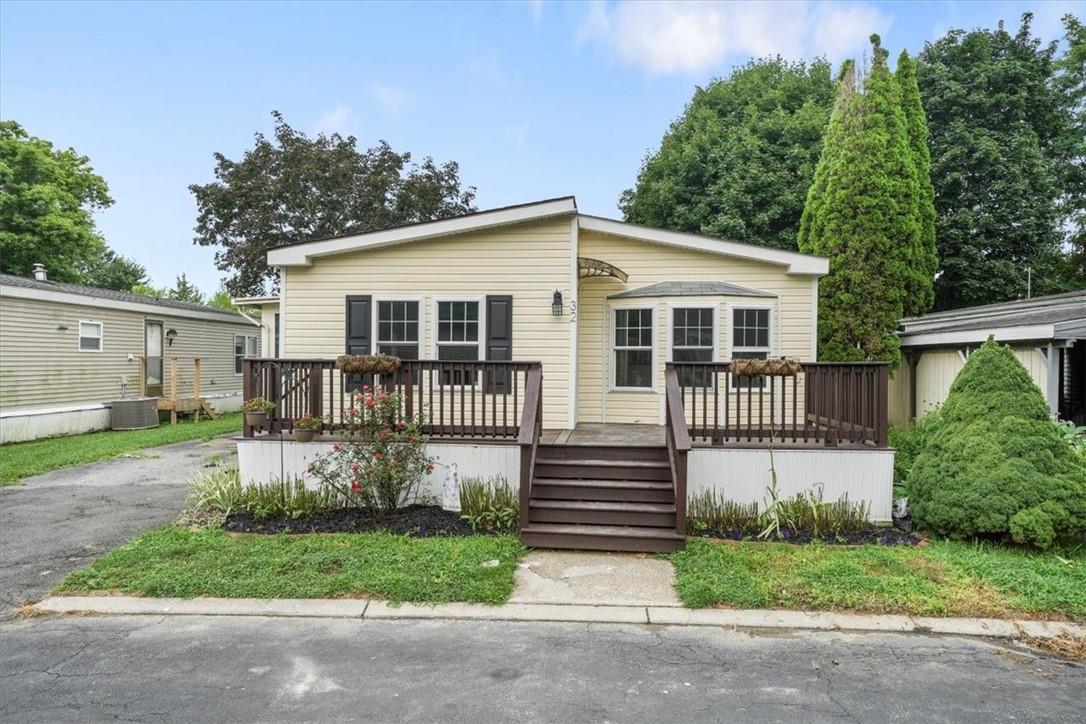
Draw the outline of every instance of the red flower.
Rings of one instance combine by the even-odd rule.
[[[355,473],[359,472],[360,468],[361,467],[357,464],[353,464],[351,467],[352,472],[356,472]]]
[[[429,473],[433,472],[435,466],[431,463],[427,463],[426,468],[427,472]]]
[[[333,445],[333,449],[334,451],[338,451],[341,449],[341,445],[338,443],[337,443]]]
[[[382,458],[382,454],[379,452],[375,452],[374,454],[374,458],[375,460],[379,460]]]
[[[357,480],[352,480],[351,485],[352,491],[357,493],[361,491],[361,486]]]

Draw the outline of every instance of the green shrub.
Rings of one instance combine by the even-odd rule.
[[[890,427],[889,432],[889,443],[895,450],[893,483],[894,487],[894,498],[908,497],[907,479],[917,457],[923,448],[927,438],[937,424],[939,417],[937,409],[930,411],[910,424]]]
[[[1086,467],[1061,437],[1056,425],[1050,420],[1048,407],[1029,375],[1010,350],[990,340],[972,354],[951,387],[936,424],[931,429],[907,479],[913,517],[919,527],[933,533],[957,538],[980,536],[1011,537],[1014,541],[1048,549],[1058,540],[1086,530]]]
[[[295,519],[343,506],[343,499],[334,489],[324,486],[317,490],[308,489],[301,478],[274,479],[266,484],[253,484],[245,487],[239,505],[257,520],[284,517]]]
[[[190,493],[186,507],[189,511],[208,511],[222,514],[223,517],[227,516],[237,508],[242,499],[243,494],[238,467],[217,466],[211,471],[187,482]]]
[[[508,484],[504,477],[497,476],[490,479],[466,478],[460,484],[460,501],[462,517],[467,520],[476,532],[512,533],[518,531],[519,501],[518,494]]]
[[[742,504],[729,499],[714,487],[688,497],[687,524],[689,532],[701,532],[708,531],[725,532],[732,531],[747,534],[756,533],[759,528],[759,508],[758,503]]]
[[[766,539],[779,539],[802,533],[831,541],[844,534],[862,531],[870,526],[868,519],[869,510],[865,503],[850,501],[846,495],[834,502],[824,502],[821,483],[812,490],[786,499],[776,498],[772,487],[767,490],[769,494],[765,511],[756,503],[744,504],[728,499],[724,493],[716,489],[708,489],[689,497],[687,512],[687,529],[689,533],[715,533],[737,538],[758,537]]]

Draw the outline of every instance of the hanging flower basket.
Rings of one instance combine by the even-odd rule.
[[[391,374],[399,370],[401,363],[399,358],[387,355],[343,355],[338,357],[335,364],[336,369],[348,374],[377,374],[384,375]]]
[[[732,361],[730,367],[732,374],[746,376],[795,376],[802,371],[801,363],[795,359],[782,358],[778,359],[736,359]]]

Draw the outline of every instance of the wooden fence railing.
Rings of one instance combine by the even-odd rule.
[[[667,370],[674,373],[675,386],[666,390],[669,396],[678,398],[689,436],[697,442],[716,444],[747,442],[810,442],[835,446],[842,442],[886,447],[888,431],[888,363],[803,363],[801,372],[791,376],[764,375],[744,376],[733,374],[730,363],[668,363]]]
[[[686,535],[687,473],[687,454],[692,446],[683,414],[677,370],[669,366],[665,371],[665,439],[673,484],[674,497],[676,508],[676,520],[675,531],[681,535]]]
[[[244,400],[261,396],[278,405],[269,417],[266,429],[244,426],[244,436],[250,437],[259,432],[292,432],[295,421],[308,415],[324,419],[323,432],[334,432],[341,429],[354,392],[364,385],[397,392],[401,395],[401,412],[410,417],[422,415],[424,433],[433,438],[486,438],[516,440],[520,433],[521,408],[524,401],[531,371],[542,369],[539,362],[489,362],[403,361],[398,372],[390,375],[352,375],[336,370],[332,359],[277,359],[256,358],[244,360],[243,371]]]

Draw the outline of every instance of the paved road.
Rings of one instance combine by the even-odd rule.
[[[658,722],[1082,722],[1086,667],[1047,659],[990,641],[903,634],[778,633],[760,635],[716,629],[571,624],[194,617],[87,617],[14,621],[0,626],[0,720],[25,722],[126,720],[164,722],[242,721],[481,722]]]
[[[18,604],[39,599],[69,572],[87,564],[92,559],[149,528],[173,520],[182,507],[187,491],[185,482],[210,461],[230,458],[236,446],[228,437],[205,442],[188,442],[141,451],[139,457],[74,467],[28,478],[21,485],[0,487],[0,619],[7,618]]]

